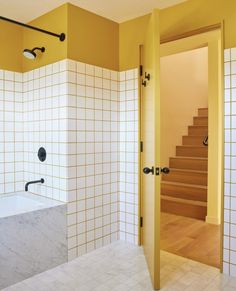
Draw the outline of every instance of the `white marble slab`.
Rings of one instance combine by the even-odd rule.
[[[37,195],[32,194],[28,192],[16,192],[11,194],[3,195],[4,196],[0,198],[0,218],[19,214],[33,211],[41,209],[53,207],[54,206],[62,205],[65,203],[58,201],[54,200],[44,197]]]
[[[51,207],[17,215],[0,218],[0,289],[1,289],[39,273],[52,268],[67,261],[67,242],[66,235],[67,231],[66,218],[66,204]]]

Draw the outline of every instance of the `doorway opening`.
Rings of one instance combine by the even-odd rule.
[[[161,182],[160,246],[161,250],[221,269],[222,261],[221,231],[222,169],[222,119],[221,92],[222,88],[221,79],[221,36],[220,31],[214,31],[202,35],[198,35],[161,45],[160,78],[161,86],[161,165],[169,166],[170,171],[169,175],[162,175]]]

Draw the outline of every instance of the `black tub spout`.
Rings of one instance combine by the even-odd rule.
[[[44,183],[44,179],[42,178],[39,180],[31,181],[26,183],[25,185],[25,189],[26,193],[28,190],[28,186],[31,184],[40,183]]]

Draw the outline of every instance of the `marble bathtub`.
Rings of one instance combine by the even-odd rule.
[[[46,198],[28,193],[23,192],[7,195],[0,199],[0,289],[2,289],[34,275],[54,267],[67,261],[67,243],[66,234],[67,230],[66,219],[66,204]]]

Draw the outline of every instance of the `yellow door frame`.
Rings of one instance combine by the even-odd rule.
[[[208,222],[213,223],[221,223],[220,252],[220,271],[223,272],[223,230],[224,196],[223,198],[224,172],[224,125],[223,107],[224,102],[223,98],[224,94],[224,76],[223,71],[224,73],[223,40],[224,23],[222,23],[200,28],[196,30],[192,31],[166,39],[161,39],[161,56],[173,54],[178,52],[190,50],[211,45],[211,43],[214,39],[216,31],[219,31],[220,35],[219,48],[219,66],[218,70],[219,76],[218,100],[217,104],[218,112],[217,110],[218,117],[217,124],[219,127],[218,136],[215,137],[218,143],[218,154],[220,155],[218,158],[218,165],[216,169],[219,183],[218,187],[220,194],[218,194],[220,207],[218,210],[220,213],[220,220],[216,221],[213,219],[209,218]],[[138,187],[139,197],[139,221],[141,221],[142,205],[142,201],[141,164],[141,124],[142,120],[141,115],[141,78],[139,73],[139,183]],[[167,47],[170,42],[175,42],[176,48],[176,52],[172,52],[174,50]],[[138,234],[139,238],[139,245],[142,245],[142,236],[141,227],[139,224],[139,230]],[[140,57],[139,64],[142,65],[142,46],[139,47]],[[215,126],[213,117],[211,122],[209,119],[210,131],[212,125]],[[187,44],[188,39],[193,38],[194,40],[191,44]],[[208,185],[212,183],[212,176],[208,180]],[[209,94],[216,94],[214,93],[209,91]],[[213,158],[216,153],[212,153]]]

